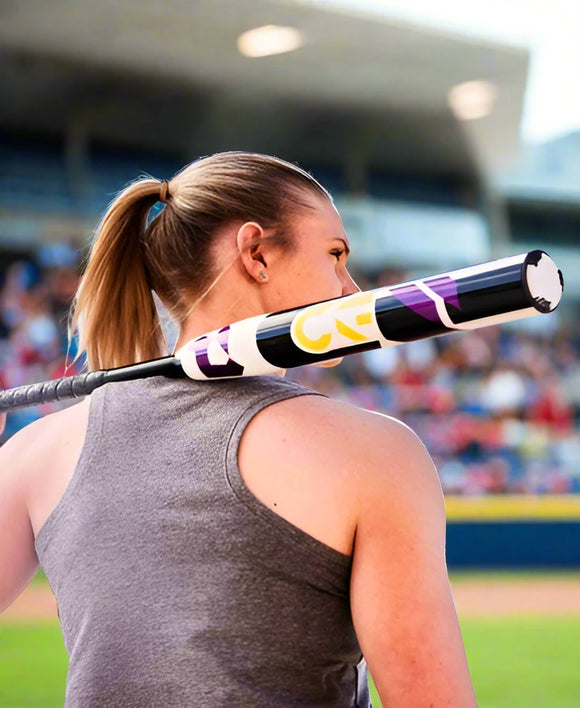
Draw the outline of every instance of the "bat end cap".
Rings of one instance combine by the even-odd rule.
[[[537,250],[529,253],[525,260],[525,269],[524,274],[526,282],[534,306],[540,313],[549,313],[555,310],[559,304],[563,293],[563,275],[549,255],[545,251]]]

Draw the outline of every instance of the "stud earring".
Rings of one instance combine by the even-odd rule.
[[[259,271],[259,278],[263,280],[267,279],[266,278],[266,276],[265,272],[261,271],[260,273]]]

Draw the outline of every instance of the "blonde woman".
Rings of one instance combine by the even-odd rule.
[[[446,569],[444,504],[438,478],[428,453],[412,431],[398,421],[329,399],[278,376],[202,382],[159,377],[103,386],[82,403],[42,419],[13,437],[0,451],[0,608],[10,605],[42,564],[56,597],[69,663],[66,706],[268,706],[368,706],[367,663],[384,705],[392,708],[420,706],[468,708],[475,703]],[[214,155],[192,163],[167,183],[143,178],[118,195],[100,225],[76,303],[75,314],[91,368],[110,368],[166,354],[151,291],[155,291],[180,328],[177,347],[198,335],[244,318],[352,293],[357,289],[347,270],[349,242],[330,196],[308,173],[274,157],[237,152]],[[159,200],[165,208],[151,221],[150,210]]]

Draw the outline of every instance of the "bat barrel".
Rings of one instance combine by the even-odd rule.
[[[195,379],[205,379],[270,374],[294,367],[316,363],[350,354],[458,331],[493,325],[552,311],[559,305],[563,289],[563,278],[552,259],[543,250],[527,253],[426,278],[364,292],[279,313],[263,315],[238,322],[189,342],[177,353],[188,376]]]

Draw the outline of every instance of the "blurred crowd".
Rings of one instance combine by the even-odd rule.
[[[81,372],[83,361],[77,357],[76,339],[68,336],[69,309],[79,281],[78,254],[73,248],[61,244],[43,247],[33,259],[16,261],[8,267],[0,280],[0,390]],[[1,440],[5,440],[25,425],[48,413],[58,410],[64,404],[54,403],[10,412],[5,430]]]
[[[580,491],[580,333],[558,326],[556,316],[535,318],[510,325],[481,329],[351,356],[335,368],[303,367],[290,372],[291,377],[316,390],[367,409],[392,415],[409,424],[425,442],[437,465],[445,492],[468,495],[513,493],[556,494]],[[68,330],[69,308],[78,283],[78,260],[73,248],[53,246],[38,252],[36,260],[13,262],[0,282],[0,387],[7,388],[81,372],[84,363]],[[26,424],[64,404],[50,404],[9,413],[4,440]],[[363,289],[404,280],[401,273],[384,273],[376,282],[363,282]]]

